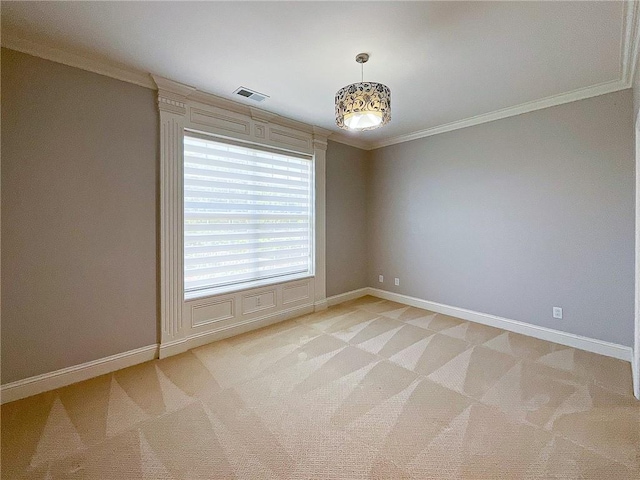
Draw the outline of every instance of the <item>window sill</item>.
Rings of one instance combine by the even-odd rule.
[[[281,284],[303,279],[314,278],[314,274],[306,273],[300,273],[291,275],[248,282],[240,284],[223,286],[224,287],[214,287],[196,291],[184,292],[184,301],[197,300],[220,295],[239,292],[268,286]]]

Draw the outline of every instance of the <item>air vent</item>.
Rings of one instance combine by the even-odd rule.
[[[253,91],[244,87],[240,87],[233,92],[233,93],[252,100],[257,102],[261,102],[270,97],[269,96],[255,91]]]

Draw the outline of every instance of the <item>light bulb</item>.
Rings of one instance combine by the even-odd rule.
[[[364,112],[355,112],[344,115],[344,124],[350,129],[356,130],[374,127],[380,125],[382,122],[382,112],[362,111]]]

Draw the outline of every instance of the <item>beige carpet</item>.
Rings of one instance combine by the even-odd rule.
[[[506,479],[546,478],[640,479],[640,403],[632,399],[630,364],[368,296],[321,312],[213,344],[171,358],[151,362],[2,406],[2,478],[58,479],[147,479],[286,478],[308,479],[405,478],[499,478]]]

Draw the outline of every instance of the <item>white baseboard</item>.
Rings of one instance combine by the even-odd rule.
[[[318,307],[314,305],[304,305],[271,315],[224,327],[211,332],[193,336],[160,346],[155,344],[74,366],[10,383],[0,387],[0,403],[6,403],[65,386],[158,358],[163,358],[180,353],[199,346],[313,312]],[[444,314],[533,337],[631,362],[635,373],[639,366],[633,361],[633,350],[629,347],[543,327],[537,326],[514,320],[433,302],[374,288],[367,287],[326,298],[326,305],[331,306],[368,295]],[[636,396],[640,399],[640,392],[636,391]]]
[[[631,374],[633,377],[633,395],[640,401],[640,372],[638,362],[635,358],[631,363]]]
[[[158,358],[163,358],[181,353],[209,343],[313,312],[315,305],[303,305],[270,315],[265,316],[228,326],[159,346],[155,344],[51,372],[27,378],[0,386],[0,403],[3,404],[62,387]]]
[[[318,301],[314,303],[314,311],[321,311],[327,309],[329,305],[328,304],[326,299],[323,300],[319,301]]]
[[[268,315],[227,326],[211,331],[187,337],[183,339],[160,345],[159,354],[159,358],[164,358],[181,353],[185,352],[189,350],[209,343],[227,338],[293,318],[314,312],[314,305],[303,305],[279,312],[274,314]]]
[[[634,391],[634,396],[640,401],[640,361],[638,357],[638,352],[635,352],[633,361],[631,363],[632,367],[632,371]],[[637,345],[636,348],[640,348],[640,345]]]
[[[141,363],[157,358],[158,346],[155,344],[133,350],[51,372],[2,385],[0,389],[0,403],[5,403],[21,399],[47,391],[59,388]]]
[[[547,328],[505,318],[451,306],[374,288],[369,288],[367,294],[380,298],[460,318],[466,320],[549,341],[587,351],[631,362],[633,353],[630,347]]]
[[[630,347],[565,332],[505,318],[447,305],[374,288],[369,288],[367,294],[372,296],[439,313],[490,326],[540,339],[599,354],[631,362],[633,353]]]
[[[329,307],[337,304],[356,299],[364,296],[369,295],[369,287],[359,289],[355,290],[332,296],[327,298],[326,301]]]

